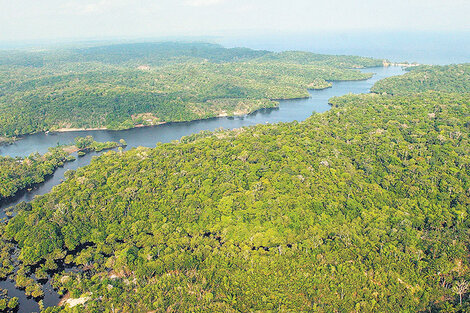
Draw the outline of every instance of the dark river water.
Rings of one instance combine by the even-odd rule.
[[[402,74],[403,70],[399,67],[384,67],[366,69],[362,71],[377,73],[371,79],[362,81],[346,81],[334,82],[332,88],[310,91],[311,98],[281,101],[278,109],[263,109],[245,116],[216,118],[190,122],[170,123],[152,127],[138,128],[121,131],[100,130],[96,131],[83,131],[60,133],[51,133],[47,135],[42,133],[26,136],[12,145],[0,147],[0,155],[19,156],[26,156],[34,152],[45,153],[49,147],[59,144],[72,144],[74,137],[92,135],[98,141],[117,141],[122,138],[126,140],[130,148],[139,146],[154,147],[159,142],[168,142],[179,139],[184,136],[199,132],[203,130],[214,130],[218,128],[230,129],[264,123],[290,122],[295,120],[302,121],[311,115],[314,111],[320,113],[329,110],[328,99],[334,96],[338,96],[350,93],[367,93],[376,81],[386,77]]]
[[[34,152],[45,153],[49,147],[59,144],[67,144],[72,143],[75,137],[91,135],[98,141],[118,141],[123,138],[128,144],[127,149],[138,146],[153,147],[160,142],[169,142],[205,130],[213,130],[221,128],[230,129],[259,124],[298,121],[303,121],[314,112],[325,112],[331,108],[327,100],[334,96],[339,96],[351,93],[368,93],[375,82],[386,77],[403,74],[403,70],[399,67],[391,67],[385,68],[379,67],[362,70],[366,72],[372,72],[376,74],[370,79],[362,81],[349,81],[333,82],[333,87],[327,89],[310,91],[310,98],[280,101],[279,108],[271,109],[263,109],[245,116],[235,117],[224,117],[190,122],[170,123],[152,127],[138,128],[121,131],[109,131],[105,130],[72,132],[48,134],[40,133],[27,136],[11,145],[0,147],[0,155],[19,156],[26,156]],[[29,202],[36,196],[48,193],[55,186],[63,182],[65,171],[78,168],[87,165],[97,153],[91,153],[79,158],[75,161],[67,163],[34,189],[20,193],[15,197],[0,204],[0,217],[5,217],[5,209],[24,201]],[[9,296],[19,298],[20,305],[19,312],[35,312],[39,311],[38,303],[33,299],[26,297],[23,291],[15,288],[14,281],[0,281],[0,288],[7,289]],[[44,287],[45,296],[43,302],[46,307],[56,305],[60,298],[47,282]]]

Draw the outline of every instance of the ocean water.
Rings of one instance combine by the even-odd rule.
[[[373,31],[351,32],[300,33],[256,34],[241,36],[228,36],[215,38],[214,41],[228,47],[247,47],[255,49],[263,49],[272,51],[301,50],[325,54],[341,54],[367,56],[387,59],[394,62],[417,62],[421,64],[450,64],[470,62],[470,31],[466,32],[377,32]]]

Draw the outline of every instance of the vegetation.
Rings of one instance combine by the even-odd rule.
[[[80,151],[91,151],[100,152],[104,150],[114,149],[113,148],[126,146],[128,144],[122,139],[118,142],[120,143],[108,141],[108,142],[96,142],[92,136],[87,136],[85,137],[77,137],[74,139],[75,143],[72,147],[77,149]]]
[[[470,205],[469,131],[470,95],[431,92],[412,96],[352,95],[331,99],[334,109],[324,114],[316,114],[303,123],[285,123],[194,135],[174,143],[158,145],[155,149],[139,148],[123,153],[109,152],[94,160],[89,166],[68,172],[66,181],[48,194],[22,205],[17,216],[11,219],[5,229],[4,240],[18,242],[22,267],[50,269],[63,261],[83,266],[84,272],[56,274],[54,285],[83,303],[72,310],[90,312],[113,311],[206,311],[215,312],[245,311],[398,312],[468,310],[469,302],[461,283],[470,280],[469,263],[468,209]],[[69,309],[56,307],[45,310],[51,312]]]
[[[46,154],[42,155],[38,153],[34,153],[25,158],[0,156],[0,200],[13,196],[19,191],[28,188],[32,187],[36,184],[43,182],[47,176],[52,174],[58,167],[63,166],[65,162],[75,160],[71,153],[77,151],[85,153],[89,151],[100,151],[126,145],[125,140],[119,143],[113,142],[105,142],[103,143],[94,141],[91,135],[86,137],[79,137],[75,138],[75,145],[69,146],[61,146],[50,148]]]
[[[356,68],[381,65],[381,60],[348,56],[330,56],[299,52],[275,53],[245,49],[225,49],[217,45],[203,44],[153,43],[41,52],[0,52],[0,136],[9,137],[41,131],[59,130],[65,128],[96,128],[123,129],[172,121],[185,121],[225,115],[246,114],[261,108],[277,106],[276,99],[308,97],[307,89],[318,89],[330,87],[333,80],[357,80],[370,78],[372,74],[359,72]]]
[[[10,197],[20,190],[33,186],[35,184],[43,182],[45,177],[53,173],[57,167],[62,166],[68,159],[68,153],[59,147],[60,148],[50,148],[48,153],[41,155],[37,153],[31,154],[29,157],[23,158],[16,157],[16,158],[0,156],[0,179],[2,183],[0,185],[0,200],[4,198]]]
[[[404,75],[394,77],[390,77],[379,81],[372,87],[371,91],[377,93],[384,93],[396,95],[401,94],[406,94],[429,91],[435,91],[456,92],[463,93],[470,92],[470,63],[464,64],[441,66],[421,66],[408,68],[410,71]]]
[[[465,64],[442,67],[417,67],[404,76],[377,82],[372,93],[331,98],[332,110],[311,116],[307,121],[249,127],[230,131],[202,132],[157,147],[108,152],[93,160],[89,166],[66,172],[67,180],[45,195],[16,207],[17,215],[0,225],[0,278],[14,277],[17,285],[33,298],[43,297],[41,282],[54,272],[53,285],[68,298],[65,305],[46,308],[43,312],[306,312],[470,312],[470,230],[470,97],[469,66]],[[38,53],[38,58],[5,51],[2,62],[15,70],[1,72],[0,118],[6,135],[65,127],[106,127],[117,128],[248,112],[258,107],[275,106],[274,99],[304,96],[307,88],[327,88],[331,80],[369,77],[350,68],[375,65],[376,60],[341,56],[334,57],[298,52],[274,53],[241,49],[226,49],[211,45],[147,44]],[[74,148],[56,148],[58,153],[107,149],[116,143],[98,144],[90,137],[76,139]],[[17,165],[16,173],[34,161],[7,158],[0,172]],[[16,306],[15,300],[0,296],[0,310]],[[15,119],[6,112],[14,104],[26,112]],[[79,272],[62,272],[64,264],[79,266]],[[35,175],[45,166],[39,162],[31,172]],[[34,157],[45,161],[47,155]]]
[[[8,297],[7,295],[7,291],[5,290],[0,290],[0,310],[3,312],[16,312],[18,305],[18,298],[14,297]]]
[[[259,59],[263,61],[273,61],[303,64],[314,64],[334,67],[347,68],[382,67],[384,62],[389,62],[386,60],[381,60],[357,56],[341,56],[333,55],[315,54],[310,52],[298,51],[285,51],[287,52],[273,53],[266,54]]]

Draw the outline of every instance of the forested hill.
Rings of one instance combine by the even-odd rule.
[[[459,93],[470,92],[470,63],[465,64],[440,66],[424,66],[412,67],[409,72],[404,75],[394,77],[390,77],[377,82],[370,90],[376,93],[399,94],[407,94],[419,92],[432,91],[459,92]]]
[[[291,63],[293,62],[301,64],[318,64],[346,68],[353,68],[376,67],[383,66],[383,60],[376,59],[358,56],[332,55],[316,54],[310,52],[296,51],[285,51],[287,52],[273,53],[268,53],[259,58],[260,61],[268,61],[287,62]]]
[[[41,67],[71,63],[84,63],[97,62],[106,64],[125,65],[145,65],[158,66],[191,61],[195,62],[208,61],[216,63],[254,60],[267,61],[281,61],[291,63],[311,64],[311,63],[350,68],[357,68],[382,66],[382,60],[365,57],[341,55],[343,56],[325,55],[299,51],[293,51],[278,53],[262,50],[254,50],[246,48],[225,48],[220,45],[207,43],[161,42],[138,43],[118,44],[77,48],[50,50],[28,51],[0,51],[0,65]]]
[[[142,44],[128,44],[53,51],[20,52],[0,51],[0,137],[10,137],[43,131],[50,131],[66,128],[94,128],[125,129],[140,125],[153,125],[165,122],[194,120],[219,116],[226,116],[247,114],[258,109],[277,106],[277,102],[272,100],[308,97],[307,89],[320,89],[330,87],[333,80],[358,80],[370,78],[372,74],[362,73],[354,68],[382,65],[382,60],[349,56],[328,56],[302,52],[276,53],[239,48],[227,49],[217,45],[198,43],[146,43]]]
[[[19,207],[18,215],[9,221],[3,233],[4,246],[18,243],[21,266],[15,278],[28,290],[38,288],[30,277],[35,273],[39,277],[62,262],[80,264],[85,271],[55,275],[54,285],[84,304],[73,308],[49,308],[46,312],[99,312],[106,311],[139,312],[228,312],[271,311],[290,312],[468,312],[470,302],[464,287],[470,279],[469,263],[470,151],[468,119],[470,115],[470,94],[428,92],[404,96],[376,95],[352,95],[331,99],[334,109],[322,114],[315,114],[303,123],[285,123],[194,135],[177,142],[158,145],[155,149],[137,148],[124,153],[112,152],[104,154],[86,167],[68,173],[66,181],[47,194]],[[11,271],[8,255],[4,254],[2,274]]]
[[[198,62],[206,60],[213,62],[220,62],[243,61],[254,59],[270,53],[269,51],[255,50],[244,48],[236,48],[228,49],[216,44],[204,43],[160,42],[150,43],[139,43],[119,44],[55,50],[31,51],[0,51],[0,65],[30,66],[39,67],[56,64],[97,62],[106,64],[123,65],[146,65],[159,66],[174,63],[180,63],[189,61]]]

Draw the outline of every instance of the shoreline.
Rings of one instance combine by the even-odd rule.
[[[46,134],[73,132],[96,131],[120,131],[129,130],[137,128],[151,127],[158,126],[166,124],[175,123],[183,123],[201,121],[216,118],[233,117],[237,117],[249,115],[263,109],[275,109],[279,107],[279,102],[284,101],[306,99],[311,98],[310,93],[308,96],[300,97],[296,97],[288,98],[290,97],[275,99],[268,99],[277,102],[277,104],[275,107],[266,107],[258,108],[249,112],[245,113],[228,115],[223,114],[223,113],[209,117],[204,117],[202,118],[184,121],[177,121],[159,122],[155,124],[149,125],[138,124],[130,128],[120,129],[110,129],[105,127],[87,128],[61,128],[53,130],[45,131],[40,131],[32,133],[26,134],[21,135],[13,139],[8,143],[6,145],[15,143],[16,141],[20,141],[23,137],[41,133]],[[326,81],[331,83],[340,82],[346,82],[365,81],[373,77],[361,79],[342,80],[338,80]],[[333,85],[322,88],[306,88],[307,92],[312,91],[319,90],[317,91],[333,88]],[[394,63],[388,63],[388,65],[381,67],[395,66],[399,66]],[[362,68],[358,68],[364,70],[375,68],[373,67],[366,67]],[[2,145],[0,142],[0,146]]]
[[[63,151],[69,154],[63,159],[62,164],[58,164],[52,171],[52,173],[43,176],[43,180],[38,182],[34,182],[23,187],[15,191],[15,193],[11,195],[6,197],[0,198],[0,210],[3,210],[3,213],[0,212],[0,220],[6,216],[9,220],[10,216],[6,213],[8,209],[15,207],[13,206],[8,206],[16,200],[22,197],[26,193],[30,191],[39,188],[43,184],[47,182],[55,173],[59,168],[63,168],[67,163],[71,163],[77,160],[76,156],[71,155],[78,152],[83,152],[85,155],[77,155],[80,157],[93,152],[99,153],[104,152],[118,148],[128,146],[117,142],[113,142],[117,145],[110,147],[104,148],[100,150],[94,150],[91,148],[87,148],[79,149],[76,145],[72,144],[73,145],[62,146]],[[43,155],[44,157],[47,153]],[[71,156],[74,158],[69,158]]]
[[[260,110],[267,109],[275,109],[279,107],[279,101],[286,101],[290,100],[307,99],[311,96],[302,97],[281,99],[269,99],[269,100],[277,102],[277,105],[273,107],[266,107],[258,108],[249,112],[240,112],[240,114],[235,114],[229,115],[222,113],[210,117],[206,117],[185,121],[177,121],[161,122],[151,125],[147,125],[139,124],[134,126],[134,127],[122,129],[110,129],[105,127],[97,128],[62,128],[54,130],[46,131],[41,131],[28,134],[24,134],[18,137],[15,137],[14,141],[8,143],[4,145],[12,144],[19,141],[25,137],[37,134],[46,134],[44,135],[59,133],[75,132],[96,131],[113,131],[117,132],[121,131],[130,130],[138,128],[154,127],[167,124],[180,123],[187,123],[208,120],[212,119],[221,118],[240,117],[252,114]],[[314,90],[313,88],[308,90]]]
[[[119,131],[137,128],[150,127],[166,124],[169,122],[158,122],[158,123],[150,125],[148,125],[138,124],[131,128],[121,129],[110,129],[105,127],[95,128],[61,128],[44,132],[37,132],[40,133],[46,133],[44,134],[53,133],[60,133],[71,132],[92,131],[97,131],[101,130],[112,131]],[[29,134],[24,134],[27,135],[31,135]]]
[[[383,67],[395,66],[402,67],[415,67],[420,66],[423,64],[415,63],[399,63],[387,62],[382,63],[384,64]]]
[[[66,132],[83,131],[90,131],[103,130],[107,130],[107,128],[102,127],[100,128],[61,128],[53,130],[45,131],[44,133],[46,134],[51,133],[62,132]]]

